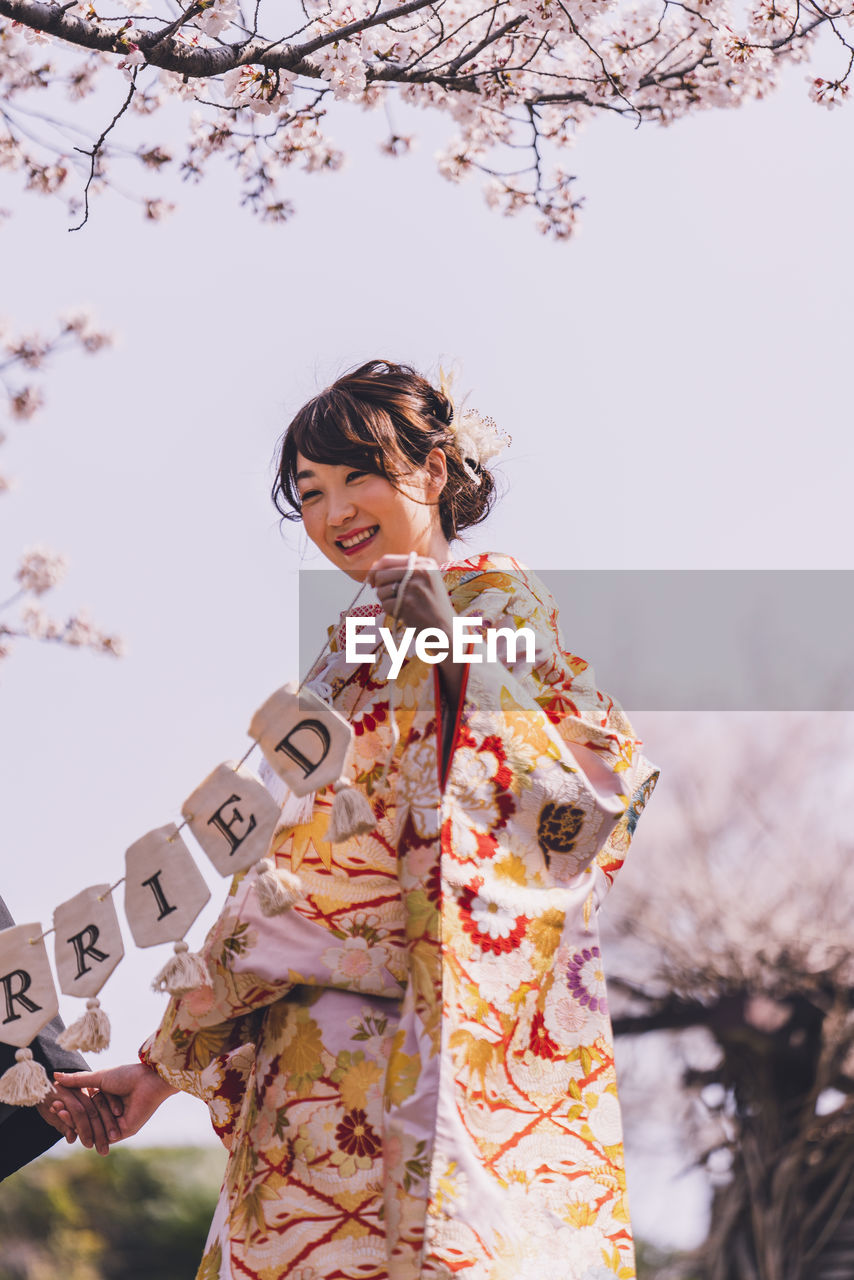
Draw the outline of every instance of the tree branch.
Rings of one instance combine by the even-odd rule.
[[[96,141],[93,147],[87,151],[81,148],[74,149],[90,157],[90,168],[84,191],[84,213],[81,222],[73,227],[68,228],[69,231],[78,231],[85,225],[89,217],[89,191],[95,174],[97,158],[107,137],[130,106],[136,91],[137,68],[134,68],[129,89],[125,99],[122,105]]]
[[[149,64],[191,78],[218,76],[239,66],[257,65],[269,70],[285,70],[314,79],[320,78],[320,69],[306,59],[314,52],[335,41],[344,40],[361,31],[433,5],[434,0],[412,0],[407,4],[375,13],[296,46],[252,37],[244,42],[203,48],[183,44],[166,33],[176,30],[195,10],[195,4],[162,31],[138,32],[133,39]],[[123,29],[111,31],[40,0],[0,0],[0,15],[79,47],[120,56],[128,54],[128,41]],[[377,79],[397,78],[385,67]]]

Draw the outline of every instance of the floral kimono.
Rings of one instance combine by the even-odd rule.
[[[450,727],[437,667],[410,656],[392,685],[376,665],[346,663],[343,630],[330,628],[331,647],[311,679],[354,726],[351,775],[374,809],[376,829],[334,847],[324,840],[332,796],[318,792],[310,821],[280,830],[272,844],[277,863],[299,874],[305,897],[284,915],[264,917],[253,892],[254,870],[238,880],[204,947],[213,985],[172,1000],[159,1029],[140,1053],[168,1081],[203,1098],[231,1155],[199,1277],[313,1280],[628,1280],[635,1275],[612,1044],[597,928],[597,910],[624,859],[636,822],[657,778],[619,705],[596,689],[588,664],[564,651],[553,599],[535,577],[507,555],[480,555],[442,570],[456,614],[481,618],[483,627],[532,628],[537,651],[464,666],[462,693]]]

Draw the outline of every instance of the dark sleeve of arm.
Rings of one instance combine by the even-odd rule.
[[[45,1122],[36,1110],[26,1107],[4,1107],[6,1113],[0,1122],[0,1180],[4,1179],[52,1147],[62,1136],[57,1130]]]

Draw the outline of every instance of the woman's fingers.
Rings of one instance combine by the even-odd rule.
[[[59,1113],[62,1119],[67,1114],[77,1133],[83,1146],[87,1148],[95,1147],[99,1154],[106,1155],[109,1149],[109,1137],[104,1127],[101,1114],[84,1093],[70,1095],[64,1103],[65,1111]]]
[[[108,1101],[104,1095],[95,1090],[91,1095],[78,1088],[71,1089],[56,1083],[57,1100],[51,1106],[63,1123],[73,1126],[83,1145],[88,1148],[95,1147],[99,1154],[107,1155],[111,1141],[117,1141],[121,1136]],[[79,1073],[88,1075],[97,1073]]]
[[[54,1071],[54,1080],[65,1088],[75,1090],[95,1088],[100,1088],[104,1071],[90,1071],[70,1072]]]
[[[366,580],[370,585],[375,587],[379,582],[388,580],[388,575],[396,573],[401,574],[407,564],[408,558],[403,555],[395,555],[389,554],[381,557],[373,563],[366,576]]]
[[[105,1135],[109,1142],[117,1141],[121,1137],[110,1101],[107,1095],[102,1092],[97,1092],[89,1095],[89,1100],[94,1106],[100,1118]]]
[[[407,584],[405,594],[408,599],[412,590],[429,592],[435,584],[431,582],[432,574],[438,570],[437,562],[424,557],[418,557],[410,572],[408,557],[398,556],[385,556],[371,568],[369,579],[381,603],[385,605],[396,600],[405,578]]]
[[[372,566],[373,585],[380,603],[389,615],[408,625],[424,628],[435,627],[450,635],[454,613],[438,564],[429,557],[418,557],[411,574],[406,556],[385,556]]]
[[[112,1113],[117,1118],[121,1117],[124,1112],[124,1104],[122,1100],[118,1095],[110,1093],[106,1091],[102,1091],[102,1096],[106,1099]]]

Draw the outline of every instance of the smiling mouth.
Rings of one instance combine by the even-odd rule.
[[[336,545],[346,554],[353,554],[373,539],[379,530],[379,526],[372,526],[369,528],[360,530],[354,533],[341,538],[336,539]]]

